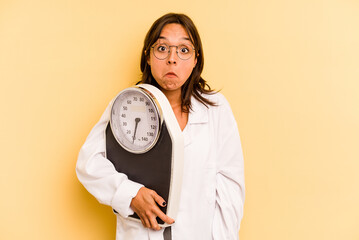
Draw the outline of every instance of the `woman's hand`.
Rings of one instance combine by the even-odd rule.
[[[159,230],[161,229],[158,224],[156,218],[157,216],[161,219],[166,223],[170,224],[174,223],[174,220],[163,213],[157,205],[158,204],[163,207],[167,205],[163,198],[154,191],[145,187],[141,187],[136,196],[132,200],[130,206],[137,214],[139,216],[144,227],[153,229],[154,230]]]

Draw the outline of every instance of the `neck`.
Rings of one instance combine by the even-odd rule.
[[[171,106],[176,118],[179,125],[182,131],[183,131],[188,121],[188,114],[187,112],[183,112],[182,109],[181,102],[182,104],[181,97],[181,89],[174,91],[169,91],[162,89],[161,89],[167,98]]]
[[[180,88],[178,91],[168,91],[164,89],[161,89],[163,93],[164,93],[168,100],[172,108],[182,107],[181,106],[181,102],[182,104],[181,97],[181,92]]]

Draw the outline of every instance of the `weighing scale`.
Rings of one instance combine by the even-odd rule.
[[[112,105],[110,116],[110,121],[105,131],[106,139],[106,156],[113,164],[116,170],[127,175],[130,180],[143,184],[146,187],[155,191],[166,201],[167,205],[164,207],[158,205],[161,210],[171,218],[175,219],[177,215],[179,205],[183,171],[184,142],[182,133],[172,109],[165,95],[157,88],[148,84],[140,84],[133,87],[126,88],[117,95]],[[157,221],[161,227],[165,227],[169,225],[164,223],[161,219],[157,217]],[[141,222],[136,213],[128,218]]]

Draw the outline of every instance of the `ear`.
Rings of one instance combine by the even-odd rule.
[[[150,56],[148,56],[146,62],[147,60],[147,63],[150,67]],[[146,49],[144,53],[145,53],[145,57],[147,52]]]
[[[197,63],[197,56],[194,60],[194,64],[193,68],[195,68]]]

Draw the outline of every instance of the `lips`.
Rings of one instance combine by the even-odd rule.
[[[167,77],[177,77],[177,75],[173,72],[169,72],[164,75]]]

